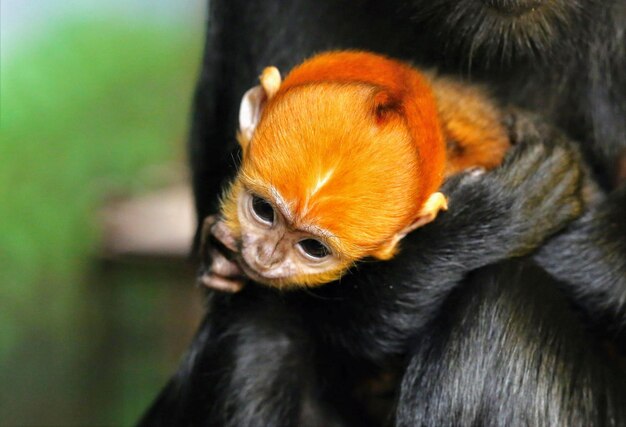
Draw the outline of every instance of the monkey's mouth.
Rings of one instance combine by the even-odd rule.
[[[246,261],[230,231],[226,228],[217,215],[214,215],[206,218],[203,225],[201,249],[202,265],[198,278],[198,282],[207,288],[223,292],[234,293],[240,291],[249,280],[275,287],[280,282],[280,278],[268,277],[263,275]]]
[[[248,280],[268,285],[273,285],[273,280],[260,274],[252,267],[247,263],[240,253],[231,251],[216,240],[215,245],[208,250],[207,259],[210,259],[210,263],[205,263],[209,266],[204,268],[199,280],[201,284],[211,289],[225,292],[234,293],[240,291]]]
[[[236,261],[238,266],[243,272],[244,275],[254,281],[267,284],[270,283],[268,278],[261,275],[252,267],[248,264],[242,256],[238,256]]]

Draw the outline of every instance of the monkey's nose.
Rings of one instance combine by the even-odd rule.
[[[256,262],[259,268],[265,271],[270,269],[274,267],[280,263],[281,257],[274,245],[268,246],[261,246],[257,247],[257,253]]]

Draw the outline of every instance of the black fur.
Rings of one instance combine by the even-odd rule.
[[[535,256],[536,261],[547,271],[568,285],[564,289],[596,322],[606,326],[609,337],[619,345],[622,354],[626,355],[626,185],[622,185],[620,189],[616,190],[607,198],[569,226],[566,230],[543,247]]]
[[[253,284],[236,295],[210,295],[207,316],[179,370],[142,421],[143,425],[285,426],[290,425],[379,425],[384,421],[401,425],[624,425],[625,373],[594,334],[598,329],[619,348],[623,335],[626,244],[624,217],[626,190],[617,190],[543,246],[533,259],[560,282],[526,259],[487,266],[529,252],[573,218],[581,202],[576,153],[562,136],[533,119],[512,122],[511,129],[520,146],[500,170],[481,176],[463,175],[446,183],[452,208],[435,222],[409,235],[399,256],[386,263],[364,263],[339,282],[314,290],[281,294]],[[618,160],[626,145],[626,55],[624,37],[626,10],[623,0],[558,0],[536,3],[537,13],[522,13],[530,0],[434,0],[390,1],[358,0],[282,1],[212,0],[204,61],[196,93],[190,148],[194,189],[200,218],[216,212],[218,194],[237,166],[234,133],[239,102],[244,91],[253,84],[263,67],[272,64],[285,71],[315,52],[335,48],[360,48],[381,52],[488,84],[503,105],[511,103],[536,111],[558,125],[579,141],[599,180],[610,189]],[[391,375],[392,386],[381,398],[361,389],[365,381]],[[380,412],[371,410],[382,400]]]
[[[418,340],[401,387],[398,412],[398,425],[458,426],[462,425],[527,426],[551,425],[590,426],[624,425],[626,418],[626,375],[618,370],[614,361],[603,351],[601,342],[587,331],[580,318],[574,314],[555,287],[544,285],[551,280],[542,270],[529,263],[509,263],[472,273],[467,281],[448,299],[439,316],[431,321],[429,333]],[[535,303],[539,297],[543,304]]]
[[[626,153],[626,75],[623,71],[626,67],[626,2],[622,0],[413,0],[405,2],[405,10],[415,25],[430,43],[429,56],[425,61],[434,64],[447,71],[465,74],[471,79],[488,82],[501,99],[540,113],[568,133],[570,137],[581,142],[600,180],[610,187],[617,172],[616,160]]]
[[[411,426],[415,420],[446,421],[445,412],[430,415],[419,406],[433,400],[439,405],[456,406],[462,412],[447,419],[451,424],[478,422],[496,424],[551,399],[545,410],[549,416],[565,416],[595,424],[614,414],[601,409],[594,411],[571,411],[581,400],[589,404],[603,400],[613,387],[622,394],[619,366],[609,360],[600,371],[593,365],[578,367],[578,353],[561,353],[560,343],[550,341],[552,335],[563,336],[568,346],[577,346],[581,341],[569,342],[571,322],[549,323],[544,334],[537,334],[532,321],[516,324],[510,332],[496,322],[469,326],[478,340],[453,340],[445,345],[461,346],[475,364],[486,351],[477,347],[497,333],[518,333],[511,345],[505,341],[489,361],[502,364],[499,370],[490,368],[492,382],[516,383],[527,402],[510,395],[506,397],[520,405],[503,416],[499,408],[506,399],[490,400],[485,393],[479,402],[463,382],[442,380],[438,387],[411,387],[413,381],[433,381],[442,369],[464,378],[464,366],[442,361],[450,349],[438,346],[435,362],[422,354],[430,348],[425,343],[440,342],[442,328],[465,328],[448,318],[457,319],[473,307],[455,308],[450,298],[468,273],[487,265],[528,253],[581,212],[583,174],[576,149],[561,135],[545,131],[545,140],[532,133],[528,141],[520,141],[499,169],[487,174],[466,173],[453,178],[444,185],[452,208],[433,223],[406,236],[401,253],[391,261],[363,263],[339,281],[316,289],[281,293],[252,283],[237,295],[212,294],[207,318],[182,367],[143,421],[144,425],[284,426],[289,425],[378,425],[385,420]],[[362,382],[381,373],[395,375],[403,381],[396,418],[392,406],[384,407],[379,415],[368,411],[373,397],[357,395]],[[520,322],[527,311],[514,309],[521,280],[498,273],[492,280],[506,291],[506,297],[477,293],[472,298],[493,310],[503,310],[501,322]],[[572,370],[548,373],[553,364],[574,363],[584,378],[604,388],[570,388]],[[514,343],[529,336],[536,339],[527,346],[558,352],[559,359],[544,364],[536,352],[517,354]],[[577,318],[561,297],[552,318]],[[549,317],[553,308],[543,300],[536,310]],[[533,294],[531,286],[525,296],[531,305],[541,293]],[[528,420],[541,419],[544,411],[526,413]],[[563,387],[573,394],[563,397],[554,394]],[[593,350],[580,350],[585,362]],[[539,367],[526,372],[527,363],[537,363]],[[474,292],[471,281],[462,287]],[[458,400],[458,393],[466,393],[466,399]],[[550,283],[550,278],[544,274],[540,280]],[[422,376],[421,369],[435,374]],[[501,297],[514,299],[502,304]]]

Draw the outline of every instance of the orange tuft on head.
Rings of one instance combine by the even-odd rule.
[[[382,243],[414,221],[426,199],[437,190],[442,181],[445,162],[445,148],[437,115],[437,107],[430,87],[420,73],[408,66],[381,56],[364,52],[330,52],[312,58],[293,70],[267,104],[242,164],[241,176],[250,184],[259,183],[273,188],[289,206],[294,215],[294,226],[312,223],[332,233],[344,253],[355,259],[370,254]]]
[[[367,84],[377,89],[377,97],[373,100],[384,109],[397,111],[404,119],[413,144],[418,153],[419,168],[421,176],[421,185],[425,192],[423,202],[428,195],[437,190],[442,181],[445,164],[445,147],[438,117],[437,104],[431,87],[426,79],[415,69],[399,61],[390,59],[378,54],[360,51],[334,51],[318,55],[305,62],[291,71],[280,88],[278,95],[287,93],[293,88],[304,85],[326,82],[341,84]]]

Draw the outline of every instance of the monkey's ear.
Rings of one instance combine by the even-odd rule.
[[[412,224],[411,224],[403,230],[403,237],[410,232],[434,220],[440,211],[446,211],[448,208],[448,201],[444,194],[440,192],[436,192],[431,194],[424,204],[418,216]]]
[[[267,101],[273,97],[279,89],[281,82],[281,78],[280,73],[276,67],[266,67],[260,77],[261,85],[253,87],[246,92],[243,97],[240,105],[239,118],[239,131],[238,140],[244,151],[245,151],[251,139],[258,124]]]
[[[399,232],[379,248],[373,256],[381,260],[387,260],[391,258],[396,254],[398,243],[408,234],[412,231],[427,224],[435,219],[440,211],[444,211],[447,210],[448,206],[446,197],[441,192],[435,192],[429,196],[418,216],[414,221]]]
[[[377,122],[381,123],[385,121],[389,116],[393,114],[398,113],[401,107],[401,102],[399,98],[386,90],[381,90],[374,95],[373,100],[373,112],[376,118]]]

